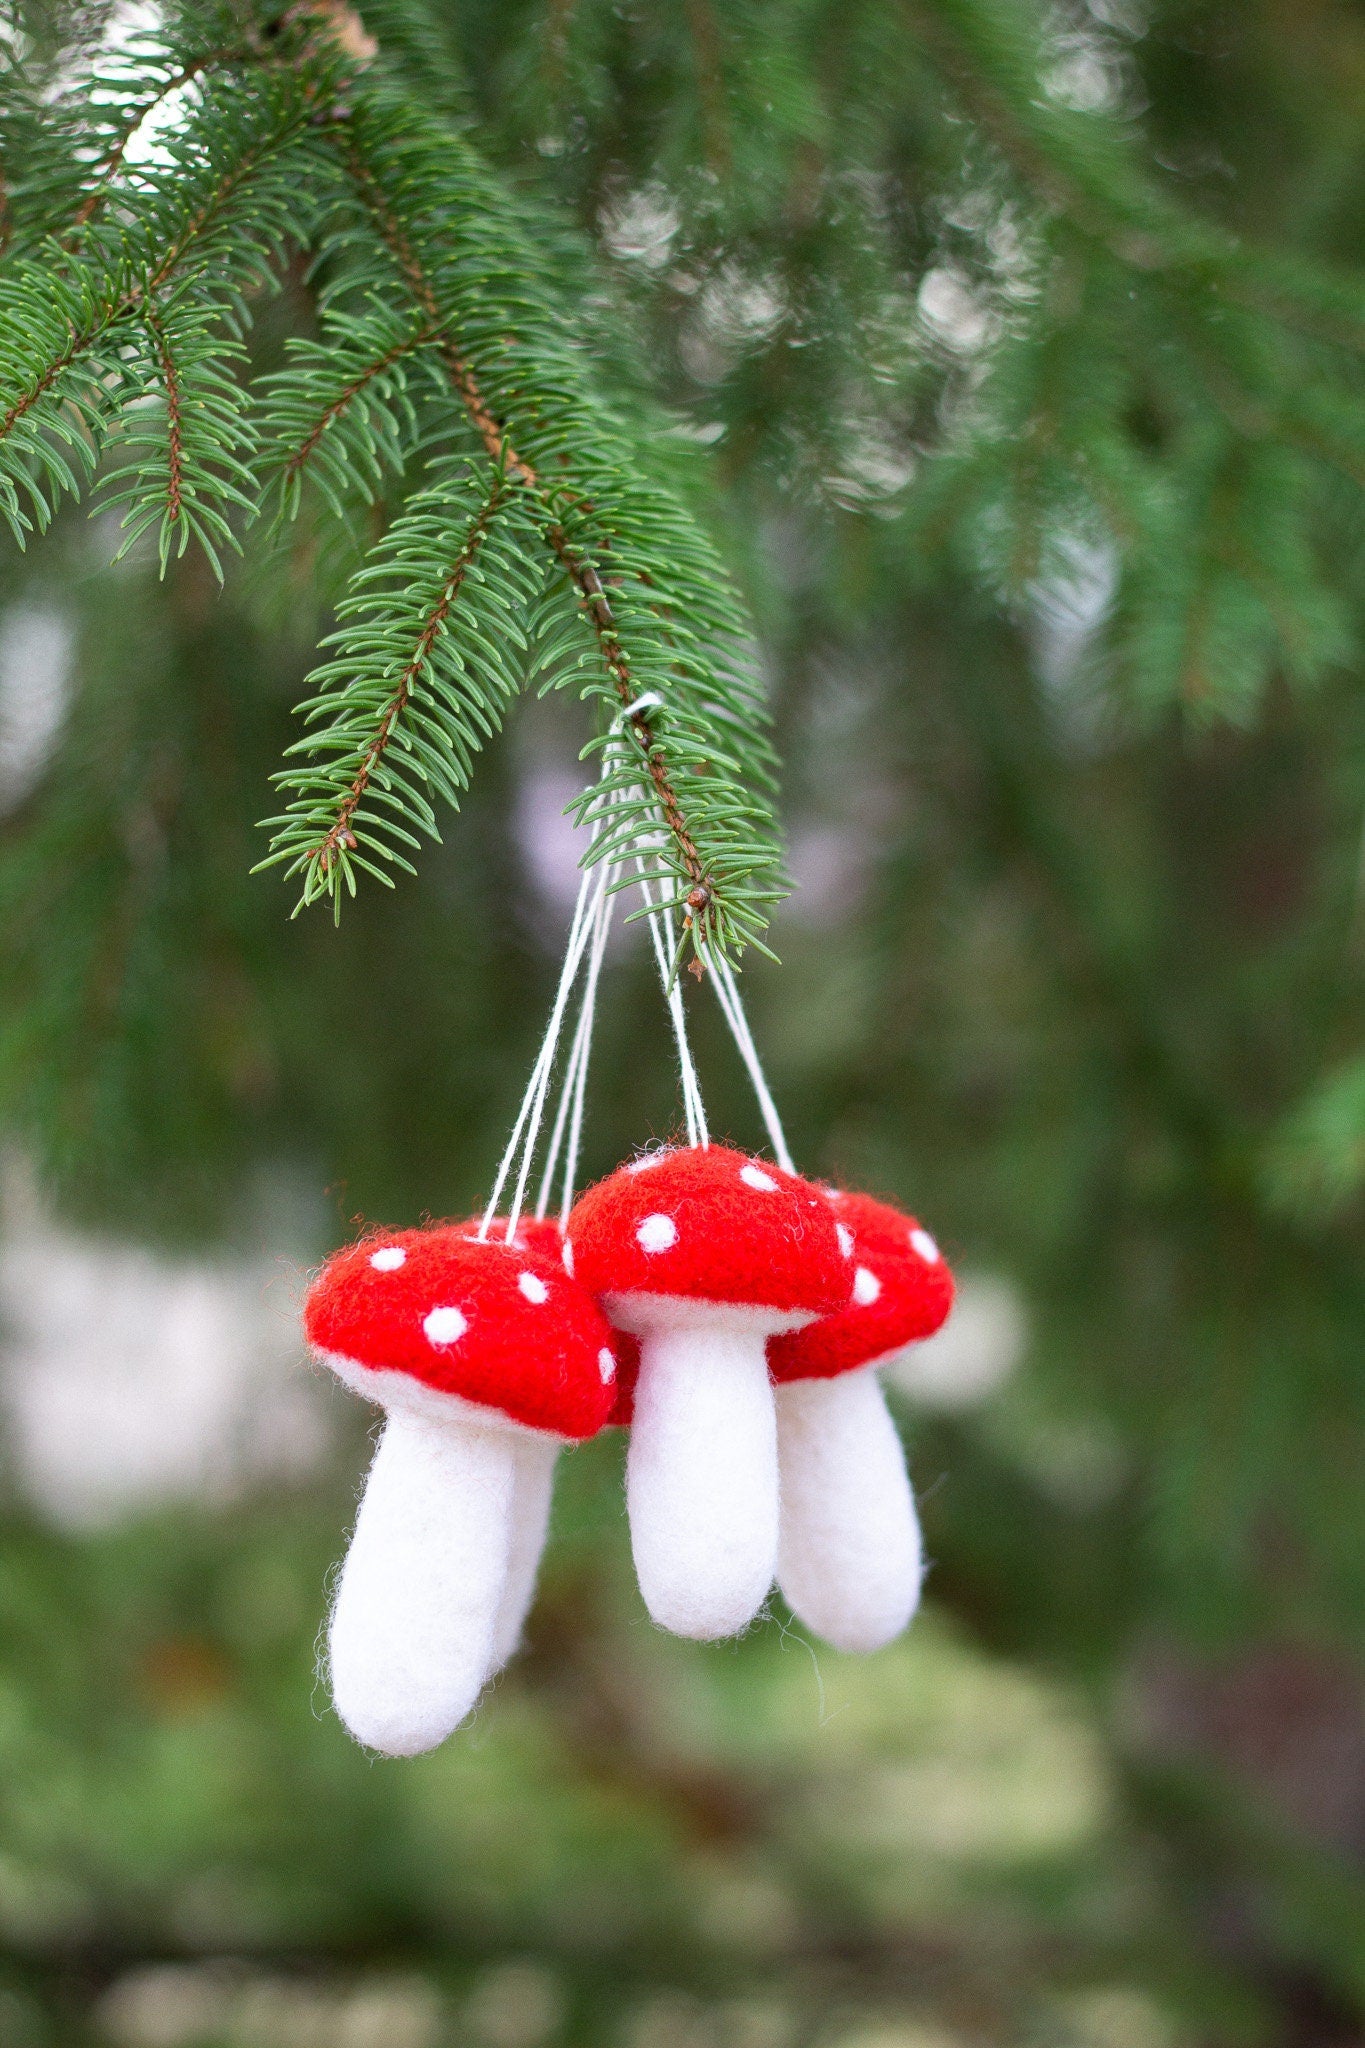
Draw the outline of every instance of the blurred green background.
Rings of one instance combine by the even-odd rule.
[[[251,545],[221,594],[202,565],[108,564],[109,524],[67,512],[41,547],[0,562],[0,1417],[0,2044],[22,2048],[1355,2048],[1365,2041],[1365,1037],[1365,698],[1361,686],[1365,131],[1365,14],[1324,0],[1101,0],[1057,6],[461,1],[363,11],[417,57],[513,184],[574,228],[601,351],[646,364],[753,605],[783,753],[792,895],[744,986],[799,1162],[913,1206],[962,1275],[958,1314],[894,1385],[933,1559],[926,1610],[904,1642],[867,1661],[837,1657],[774,1612],[738,1644],[700,1648],[654,1631],[632,1586],[617,1440],[566,1457],[530,1644],[458,1738],[419,1763],[372,1762],[343,1737],[317,1673],[317,1636],[366,1458],[369,1418],[303,1365],[294,1314],[308,1267],[364,1219],[399,1225],[470,1210],[485,1193],[543,1025],[574,888],[577,711],[527,701],[415,882],[294,923],[254,831],[336,580],[315,533]],[[638,941],[612,951],[599,1010],[585,1168],[594,1176],[676,1123],[664,1017]],[[754,1145],[762,1135],[707,990],[687,993],[714,1128]],[[294,273],[261,317],[260,365],[308,320],[308,285]],[[136,9],[86,7],[80,33],[116,42]],[[1260,272],[1206,253],[1193,227],[1267,254]],[[76,35],[61,7],[16,10],[30,37]]]

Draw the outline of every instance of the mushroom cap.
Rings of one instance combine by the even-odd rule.
[[[633,1418],[634,1385],[638,1376],[640,1351],[638,1339],[629,1333],[608,1324],[609,1341],[614,1355],[616,1369],[613,1387],[613,1401],[605,1427],[628,1427]],[[518,1223],[513,1242],[562,1266],[564,1237],[558,1217],[537,1218],[523,1214]],[[466,1237],[477,1231],[482,1218],[472,1218],[457,1227]],[[492,1235],[502,1242],[507,1219],[494,1219]]]
[[[512,1242],[515,1247],[524,1248],[557,1264],[562,1263],[562,1233],[558,1219],[553,1217],[538,1218],[524,1211],[519,1218]],[[466,1237],[476,1236],[482,1222],[481,1214],[450,1226]],[[498,1242],[505,1242],[506,1216],[494,1216],[489,1228],[489,1238]]]
[[[607,1427],[629,1428],[633,1422],[635,1393],[640,1367],[640,1339],[631,1333],[611,1326],[611,1334],[616,1363],[613,1403],[607,1418]]]
[[[830,1188],[825,1191],[834,1208],[836,1217],[854,1232],[860,1244],[872,1249],[900,1252],[908,1249],[930,1267],[942,1264],[942,1255],[935,1241],[914,1216],[867,1194]],[[951,1303],[951,1283],[948,1298]]]
[[[592,1436],[604,1423],[615,1396],[615,1356],[611,1333],[591,1297],[554,1261],[522,1247],[472,1239],[461,1225],[370,1234],[326,1263],[304,1301],[304,1329],[309,1343],[343,1379],[387,1407],[408,1400],[429,1408],[448,1401],[501,1416],[521,1427],[573,1440]]]
[[[515,1240],[532,1252],[562,1266],[562,1233],[558,1219],[552,1217],[538,1218],[524,1214],[518,1222]]]
[[[767,1347],[769,1370],[775,1382],[831,1377],[867,1366],[933,1334],[947,1318],[955,1296],[951,1272],[932,1238],[915,1219],[865,1195],[831,1191],[828,1199],[841,1225],[852,1234],[855,1268],[853,1301],[840,1311],[802,1329],[770,1338]]]
[[[810,1182],[727,1147],[680,1148],[644,1156],[588,1190],[575,1205],[568,1222],[565,1262],[589,1292],[614,1298],[637,1295],[754,1308],[806,1321],[845,1306],[851,1290],[851,1264],[841,1244],[830,1202]]]

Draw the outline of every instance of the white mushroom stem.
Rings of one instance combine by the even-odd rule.
[[[339,1716],[360,1744],[393,1756],[416,1755],[441,1743],[471,1711],[486,1679],[507,1576],[514,1480],[514,1437],[507,1428],[468,1419],[474,1412],[451,1399],[436,1414],[428,1403],[392,1409],[369,1473],[350,1548],[340,1574],[329,1634],[332,1693]]]
[[[781,1500],[777,1582],[792,1612],[815,1633],[842,1651],[868,1652],[884,1646],[905,1628],[918,1605],[923,1569],[920,1531],[902,1447],[873,1369],[867,1368],[828,1379],[802,1379],[775,1389]]]
[[[520,1646],[525,1622],[533,1603],[538,1572],[548,1528],[559,1440],[548,1436],[527,1433],[513,1439],[514,1470],[509,1551],[506,1578],[495,1627],[489,1672],[490,1677],[503,1668]]]
[[[748,1625],[770,1592],[776,1564],[778,1525],[777,1449],[773,1397],[764,1351],[765,1336],[780,1319],[753,1309],[637,1295],[609,1297],[609,1314],[642,1339],[627,1469],[627,1498],[635,1566],[642,1596],[654,1621],[679,1635],[705,1640],[732,1635]]]

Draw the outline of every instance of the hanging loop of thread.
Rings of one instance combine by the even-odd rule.
[[[605,896],[615,864],[606,862],[593,873],[590,845],[571,921],[564,958],[550,1017],[477,1233],[483,1241],[489,1234],[501,1194],[520,1151],[520,1163],[505,1236],[510,1244],[515,1234],[541,1126],[564,1017],[577,975],[596,926],[599,906]],[[617,796],[609,789],[602,789],[592,805],[589,822],[591,842],[594,846],[604,830]],[[603,766],[603,782],[610,770],[610,756]]]
[[[531,1159],[538,1135],[551,1073],[567,1004],[591,931],[590,897],[595,881],[601,880],[585,871],[576,904],[560,978],[547,1028],[526,1088],[477,1233],[481,1241],[487,1239],[503,1189],[519,1150],[523,1153],[512,1212],[506,1233],[509,1243],[514,1235]]]
[[[796,1171],[778,1111],[767,1080],[732,968],[724,956],[714,955],[704,944],[699,947],[700,957],[710,973],[718,1002],[747,1072],[775,1159],[786,1172]]]
[[[600,973],[622,871],[620,860],[604,859],[593,872],[590,855],[578,891],[551,1013],[476,1235],[487,1240],[507,1181],[516,1169],[504,1237],[511,1244],[519,1223],[540,1136],[565,1018],[580,971],[587,964],[582,995],[539,1183],[534,1213],[540,1219],[548,1212],[562,1151],[561,1220],[567,1219],[574,1193],[586,1102],[586,1089]],[[672,950],[673,918],[664,903],[662,885],[656,898],[645,862],[660,842],[634,854],[637,879],[675,1045],[685,1128],[689,1147],[706,1147],[710,1142],[699,1078],[691,1052]],[[659,694],[647,691],[618,713],[602,757],[602,787],[590,811],[592,842],[610,831],[611,813],[624,794],[609,785],[622,759],[622,727],[633,715],[664,703]],[[768,1095],[769,1129],[781,1131]]]
[[[638,885],[647,911],[647,921],[665,1000],[673,1030],[688,1146],[704,1148],[709,1145],[709,1134],[699,1082],[688,1039],[681,990],[673,970],[673,957],[668,941],[673,929],[662,901],[656,902],[643,857],[636,855]]]
[[[635,855],[636,872],[674,1039],[686,1135],[689,1147],[709,1146],[709,1134],[698,1074],[690,1051],[681,991],[677,983],[670,940],[673,935],[672,918],[664,906],[662,886],[657,902],[646,869],[646,856],[664,844],[662,832]],[[622,742],[617,736],[629,720],[648,709],[664,708],[665,700],[658,692],[646,691],[622,708],[613,722],[613,735],[604,752],[603,776],[613,773],[619,761]]]
[[[567,1067],[544,1162],[535,1213],[540,1220],[548,1213],[561,1147],[565,1144],[561,1221],[566,1220],[573,1196],[580,1146],[599,977],[615,906],[614,884],[619,871],[616,863],[607,864],[595,901],[594,921],[585,985]]]

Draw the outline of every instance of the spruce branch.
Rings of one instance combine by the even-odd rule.
[[[647,849],[657,882],[699,947],[756,944],[778,889],[769,794],[773,768],[742,608],[707,540],[647,449],[592,389],[554,267],[527,238],[525,206],[505,194],[462,137],[410,102],[342,0],[298,0],[264,33],[226,9],[175,9],[167,36],[142,43],[106,92],[79,152],[81,188],[60,236],[10,267],[0,285],[11,341],[0,376],[0,508],[19,538],[92,480],[109,449],[102,501],[121,509],[124,550],[155,529],[162,567],[195,540],[217,570],[271,483],[283,517],[297,514],[309,478],[334,516],[395,490],[404,503],[337,610],[340,625],[302,711],[309,729],[282,775],[289,797],[270,855],[302,880],[303,902],[353,889],[360,872],[389,876],[436,821],[434,799],[456,803],[474,754],[524,683],[574,688],[600,711],[594,749],[623,734],[610,759],[615,841]],[[290,244],[308,250],[318,284],[318,338],[291,338],[286,366],[248,392],[241,377],[244,338]],[[129,166],[131,140],[160,105],[194,86],[154,155]],[[474,457],[477,475],[498,480],[472,510],[462,462]],[[416,463],[435,448],[439,482],[407,487]]]
[[[435,332],[421,316],[375,303],[354,314],[331,309],[318,340],[289,337],[287,368],[263,380],[262,468],[277,493],[282,518],[297,516],[305,483],[313,481],[333,513],[341,518],[356,497],[369,505],[379,496],[386,475],[398,475],[422,443],[423,430],[419,415],[423,403],[445,388],[434,358]]]
[[[439,335],[440,354],[453,386],[481,440],[489,460],[504,466],[512,476],[534,489],[538,482],[534,471],[505,436],[501,425],[488,407],[475,374],[445,326],[436,293],[399,212],[390,199],[358,143],[354,122],[342,117],[345,139],[342,152],[346,170],[433,333]]]
[[[78,254],[87,226],[107,202],[124,165],[128,149],[149,118],[175,93],[186,87],[208,71],[234,61],[242,61],[248,55],[247,51],[223,49],[206,50],[170,74],[149,96],[133,107],[123,120],[112,142],[91,170],[89,188],[76,211],[68,229],[59,237],[61,247],[70,255]]]
[[[309,677],[315,693],[299,708],[312,731],[289,750],[298,760],[275,779],[294,799],[281,817],[266,822],[275,835],[265,862],[303,878],[298,909],[327,894],[338,916],[343,891],[354,893],[358,870],[392,883],[384,865],[412,870],[402,849],[417,846],[410,823],[439,839],[433,797],[457,807],[478,747],[499,728],[506,706],[523,685],[526,638],[517,618],[536,596],[525,552],[533,533],[523,488],[502,468],[457,458],[441,461],[371,553],[340,609],[340,627],[324,644],[338,651]]]
[[[140,312],[146,347],[140,358],[123,359],[125,387],[141,376],[141,404],[132,404],[126,396],[108,448],[126,458],[101,478],[101,503],[123,507],[121,557],[150,527],[158,526],[158,553],[163,574],[169,559],[182,557],[192,538],[199,544],[221,582],[223,549],[240,547],[230,520],[233,510],[250,514],[255,505],[255,484],[249,460],[254,438],[244,419],[245,395],[234,371],[243,354],[240,346],[212,332],[204,309],[191,301],[156,307],[148,300]]]
[[[191,133],[169,151],[170,164],[145,180],[144,208],[133,228],[93,234],[82,261],[71,268],[55,246],[44,259],[15,259],[0,280],[0,510],[21,546],[33,524],[44,528],[61,494],[79,495],[92,476],[102,447],[122,409],[147,397],[146,380],[134,369],[149,334],[162,332],[173,300],[195,307],[193,352],[200,363],[209,425],[224,430],[223,474],[232,473],[239,434],[228,374],[209,365],[208,333],[221,333],[220,362],[230,363],[229,341],[248,323],[247,294],[268,285],[285,243],[306,231],[310,202],[290,173],[290,155],[308,139],[311,100],[292,80],[276,79],[268,90],[209,101]],[[204,541],[216,522],[196,518],[189,527]]]
[[[566,578],[596,658],[585,661],[581,643],[567,666],[583,694],[609,703],[608,727],[630,734],[634,780],[622,779],[618,831],[653,845],[661,824],[666,837],[660,872],[669,906],[680,907],[696,941],[734,948],[759,940],[767,906],[780,892],[765,879],[775,860],[764,793],[772,778],[759,701],[743,667],[741,613],[714,556],[681,508],[639,480],[640,458],[600,414],[562,337],[563,316],[536,286],[535,263],[519,244],[517,226],[461,144],[405,114],[401,127],[380,94],[366,92],[329,133],[359,204],[435,340],[436,352],[477,442],[538,507],[541,538]],[[336,235],[339,259],[353,253],[356,236],[347,226]],[[433,234],[435,221],[468,223],[462,233]]]

